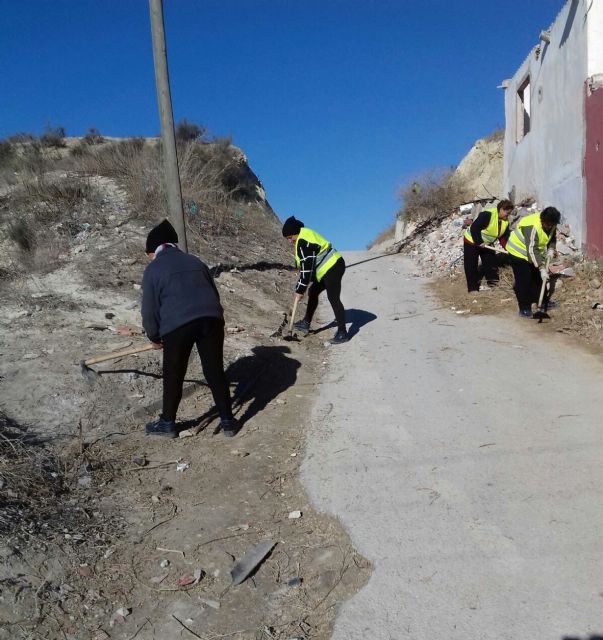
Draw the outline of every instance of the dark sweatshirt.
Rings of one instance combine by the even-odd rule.
[[[479,245],[483,243],[483,239],[481,233],[484,230],[489,226],[491,217],[491,211],[482,211],[477,217],[470,227],[470,232],[475,245]],[[510,233],[510,227],[508,226],[504,234],[499,239],[501,246],[505,247]],[[499,220],[499,230],[503,221]]]
[[[157,254],[153,261],[146,267],[143,277],[142,288],[143,292],[142,305],[142,323],[148,338],[154,342],[159,342],[161,337],[197,318],[208,317],[223,318],[223,311],[215,284],[207,266],[197,257],[182,252],[177,247],[167,246]]]

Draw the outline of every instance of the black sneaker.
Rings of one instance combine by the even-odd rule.
[[[293,323],[293,328],[294,328],[300,332],[301,334],[306,335],[309,333],[310,327],[310,323],[305,319],[303,319]]]
[[[520,309],[518,313],[518,315],[522,318],[532,318],[533,315],[531,310],[529,309]]]
[[[167,420],[162,417],[145,425],[145,431],[148,435],[152,435],[170,438],[175,438],[178,436],[175,423],[173,420]]]
[[[221,419],[221,428],[225,437],[231,437],[235,436],[238,431],[240,427],[238,422],[234,417],[229,419]]]
[[[329,342],[332,344],[341,344],[349,341],[349,334],[345,331],[338,330],[335,335]]]

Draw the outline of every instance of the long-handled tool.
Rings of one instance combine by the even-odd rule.
[[[144,352],[155,349],[153,343],[148,343],[143,346],[133,347],[89,358],[81,362],[81,370],[82,374],[88,381],[92,382],[98,378],[99,373],[90,368],[90,365],[115,359],[126,356]]]
[[[549,282],[549,278],[545,279],[543,278],[537,309],[533,314],[533,319],[537,319],[541,324],[544,319],[551,319],[547,312],[546,306],[543,308],[544,293],[545,295],[546,288]],[[550,262],[550,256],[547,256],[544,269],[545,268],[548,274]]]
[[[289,324],[288,333],[284,338],[284,340],[289,341],[299,341],[297,335],[293,334],[293,326],[299,300],[296,295],[294,300],[293,305],[291,316]]]
[[[490,245],[485,244],[479,247],[480,248],[484,248],[492,251],[496,253],[507,255],[507,251],[496,248]]]

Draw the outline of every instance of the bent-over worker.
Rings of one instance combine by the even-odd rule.
[[[498,267],[499,263],[499,254],[486,247],[492,247],[497,240],[504,249],[509,233],[508,217],[515,207],[511,201],[506,199],[500,201],[496,207],[485,210],[480,213],[464,234],[464,268],[468,292],[475,292],[480,290],[480,280],[484,275],[488,287],[496,286],[499,281]],[[481,259],[481,270],[478,264]]]
[[[177,437],[176,418],[178,407],[182,397],[182,388],[192,347],[196,345],[200,358],[204,376],[210,389],[220,417],[222,429],[225,437],[234,436],[238,428],[238,424],[232,413],[230,393],[223,366],[224,321],[222,307],[217,289],[208,268],[199,258],[183,252],[177,247],[178,237],[176,231],[168,221],[164,221],[149,232],[146,243],[146,252],[150,262],[144,272],[142,286],[142,322],[147,336],[157,349],[163,349],[163,409],[159,419],[146,425],[146,434],[173,438]]]
[[[307,334],[318,305],[319,294],[325,290],[334,313],[337,325],[337,331],[334,337],[329,341],[333,344],[339,344],[349,341],[349,336],[346,328],[345,317],[345,310],[340,298],[342,280],[345,270],[345,262],[340,253],[334,249],[328,241],[316,232],[304,226],[302,222],[291,216],[283,224],[282,233],[289,243],[295,245],[295,256],[296,266],[301,270],[295,289],[295,296],[297,300],[301,300],[308,289],[308,301],[305,315],[303,319],[294,323],[294,327],[302,333]]]
[[[550,281],[550,273],[546,267],[547,258],[551,259],[555,254],[556,242],[556,227],[560,222],[561,214],[555,207],[547,207],[541,212],[536,212],[520,219],[510,235],[506,245],[514,275],[515,282],[514,289],[517,298],[520,317],[532,318],[532,303],[538,303],[540,291],[543,283],[549,281],[549,286],[544,295],[543,304],[545,308],[552,306],[549,300],[553,290],[553,281]]]

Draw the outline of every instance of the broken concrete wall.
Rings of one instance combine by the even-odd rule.
[[[601,0],[568,0],[549,31],[548,42],[542,40],[530,53],[508,84],[505,95],[504,191],[518,201],[530,195],[544,206],[556,206],[573,229],[579,244],[585,243],[585,200],[582,162],[584,157],[585,132],[584,109],[584,83],[587,76],[587,14],[590,4],[600,4]],[[529,131],[522,136],[523,117],[521,96],[529,103]],[[529,87],[525,88],[525,82],[529,77]]]
[[[588,75],[584,89],[586,130],[585,141],[584,172],[586,187],[586,249],[589,255],[595,257],[603,257],[603,0],[596,0],[591,3],[587,18],[588,41],[587,45]]]

